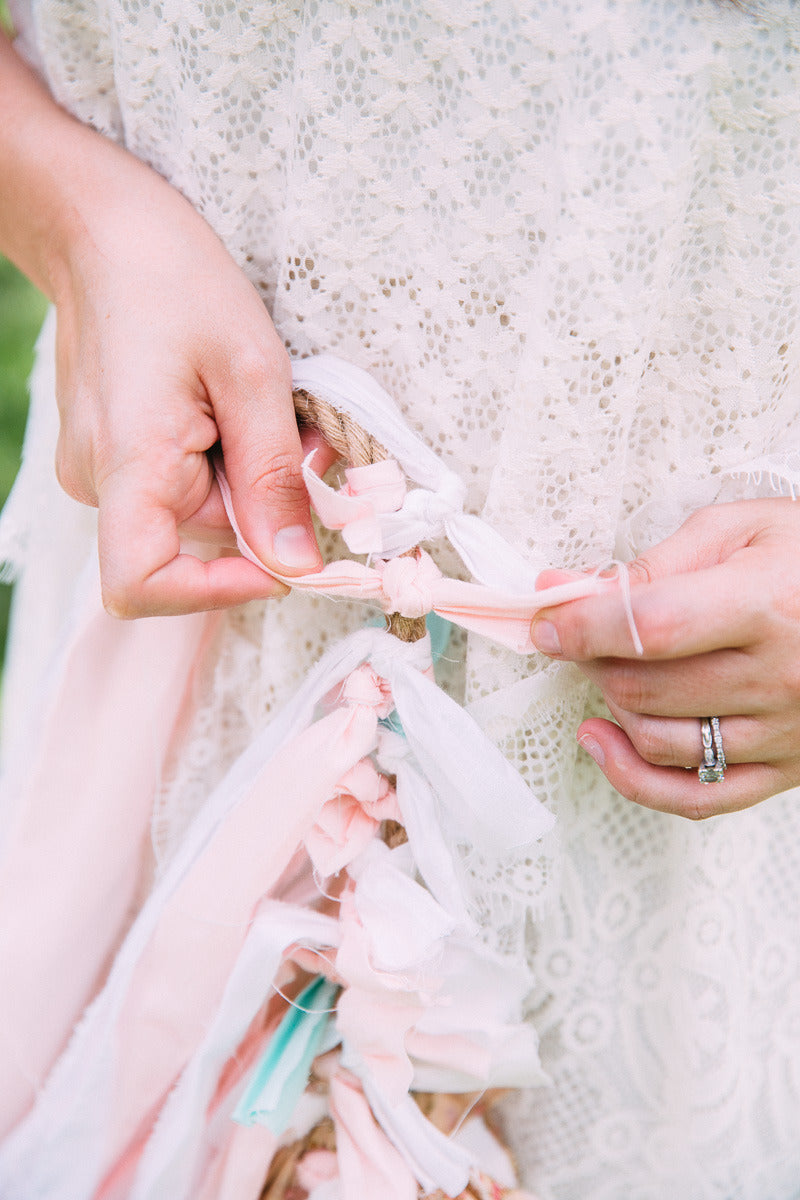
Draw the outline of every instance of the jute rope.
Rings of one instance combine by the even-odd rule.
[[[335,1151],[336,1145],[334,1127],[330,1118],[323,1118],[305,1137],[280,1148],[274,1156],[259,1200],[287,1200],[293,1184],[293,1178],[297,1167],[302,1158],[312,1150],[321,1150]]]
[[[316,429],[326,441],[349,466],[363,466],[387,459],[388,453],[381,443],[348,416],[340,412],[327,402],[320,399],[301,389],[297,389],[293,393],[295,411],[299,425]],[[403,642],[413,642],[421,639],[426,633],[425,617],[411,618],[393,612],[386,617],[388,631]],[[412,556],[416,553],[412,550],[406,553]]]
[[[381,443],[345,414],[341,413],[328,403],[313,396],[305,390],[297,389],[293,393],[295,411],[299,425],[317,429],[328,444],[351,466],[364,466],[388,458],[388,453]]]

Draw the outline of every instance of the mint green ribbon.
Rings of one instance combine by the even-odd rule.
[[[233,1114],[234,1121],[246,1126],[258,1123],[266,1126],[277,1136],[284,1132],[307,1085],[313,1060],[322,1050],[339,987],[320,975],[301,992],[283,1017]],[[327,1045],[326,1049],[339,1042],[337,1036]]]

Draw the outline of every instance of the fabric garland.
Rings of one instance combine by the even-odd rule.
[[[84,1016],[60,1054],[76,1012],[75,996],[54,1005],[53,1035],[38,1048],[38,1084],[22,1069],[0,1149],[0,1194],[23,1200],[177,1200],[202,1195],[221,1200],[249,1178],[255,1200],[264,1182],[253,1162],[278,1164],[293,1145],[286,1181],[313,1200],[357,1200],[378,1195],[407,1200],[436,1191],[448,1196],[505,1194],[486,1172],[504,1156],[480,1115],[492,1090],[543,1083],[534,1031],[522,1016],[531,981],[524,965],[497,958],[477,938],[463,860],[473,846],[498,859],[541,838],[554,822],[497,748],[433,680],[429,638],[409,644],[369,627],[329,650],[294,698],[241,755],[209,797],[122,943],[97,994],[83,982]],[[369,562],[345,560],[289,582],[299,589],[363,598],[384,611],[416,616],[433,612],[526,653],[532,617],[540,607],[595,593],[609,584],[592,577],[537,591],[534,570],[479,519],[463,512],[459,481],[406,428],[390,400],[363,372],[325,356],[298,364],[295,382],[363,420],[397,459],[348,471],[343,489],[328,488],[307,460],[303,471],[316,512]],[[142,683],[131,704],[118,706],[139,729],[151,681],[131,655],[142,653],[126,627],[99,616],[96,585],[74,627],[84,661],[107,672],[109,640],[122,648],[110,672],[121,687]],[[187,636],[168,638],[174,679],[157,714],[165,728],[176,728],[191,663],[214,620],[199,617],[162,626]],[[118,869],[145,823],[149,788],[135,775],[123,815],[140,814],[111,845],[102,872],[86,857],[82,887],[94,906],[104,901],[106,874]],[[479,582],[445,579],[426,553],[405,551],[444,532]],[[419,1097],[447,1093],[478,1105],[465,1142],[452,1122],[430,1120]],[[70,708],[70,675],[61,670],[49,699],[49,727],[58,728]],[[50,940],[80,937],[54,900],[39,917]],[[101,827],[107,794],[98,785],[81,795],[83,828]],[[17,879],[25,848],[11,837],[0,863],[0,888]],[[9,909],[0,919],[0,953],[33,929]],[[64,746],[43,740],[41,772],[57,773]],[[219,484],[243,555],[259,562],[242,538],[222,469]],[[36,852],[46,860],[58,847],[43,825]],[[36,812],[36,797],[18,796],[22,823]],[[92,952],[97,955],[120,932],[119,918]],[[136,623],[157,640],[162,624]],[[88,698],[75,719],[90,721]],[[31,999],[22,979],[20,1009]],[[23,911],[39,912],[31,893]]]

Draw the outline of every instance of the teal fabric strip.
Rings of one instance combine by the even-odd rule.
[[[446,651],[454,628],[453,623],[433,612],[429,612],[426,617],[426,626],[431,642],[431,653],[434,669]],[[388,717],[380,721],[380,725],[402,736],[404,731],[397,712],[393,711]],[[367,626],[382,627],[386,626],[383,617],[372,617],[367,622]]]
[[[453,624],[432,611],[426,618],[426,625],[431,641],[431,647],[432,661],[435,666],[446,651],[453,629]]]
[[[320,976],[305,988],[283,1017],[233,1114],[233,1119],[243,1125],[263,1124],[277,1136],[288,1127],[297,1104],[307,1085],[312,1062],[320,1051],[340,987]]]

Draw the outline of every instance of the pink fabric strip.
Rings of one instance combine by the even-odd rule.
[[[433,612],[471,631],[487,637],[521,654],[532,653],[535,649],[530,637],[531,622],[540,609],[597,593],[605,586],[593,575],[528,594],[509,592],[444,577],[426,553],[420,552],[416,558],[398,557],[369,567],[351,560],[341,560],[329,563],[319,572],[292,578],[271,572],[294,589],[332,596],[359,599],[377,604],[387,613],[394,612],[413,617]],[[329,528],[342,528],[342,505],[358,505],[359,521],[369,519],[361,507],[362,500],[343,497],[319,481],[324,492],[314,488],[315,509]],[[219,464],[217,471],[222,498],[241,554],[266,572],[265,566],[246,542],[236,520],[229,485]]]
[[[330,1081],[330,1108],[335,1127],[342,1200],[366,1200],[370,1198],[385,1200],[416,1200],[418,1193],[417,1182],[404,1160],[377,1124],[357,1079],[348,1073],[340,1070]]]
[[[7,1132],[31,1104],[43,1080],[101,979],[103,970],[124,929],[136,893],[154,793],[174,725],[205,638],[216,625],[216,614],[122,623],[103,612],[98,587],[91,589],[54,677],[47,710],[36,714],[43,727],[22,761],[8,763],[0,803],[17,809],[0,858],[0,979],[6,981],[0,992],[0,1132]]]
[[[246,1127],[232,1123],[233,1129],[231,1139],[217,1173],[218,1181],[212,1179],[205,1181],[196,1200],[258,1200],[261,1195],[268,1168],[278,1144],[278,1140],[265,1126],[257,1125]]]
[[[359,706],[337,709],[280,750],[263,768],[250,792],[231,813],[165,905],[156,932],[136,968],[117,1027],[118,1056],[111,1122],[106,1145],[106,1168],[122,1153],[143,1119],[159,1104],[201,1039],[219,1003],[228,975],[244,940],[257,903],[277,881],[341,777],[375,746],[378,720],[373,709]]]

